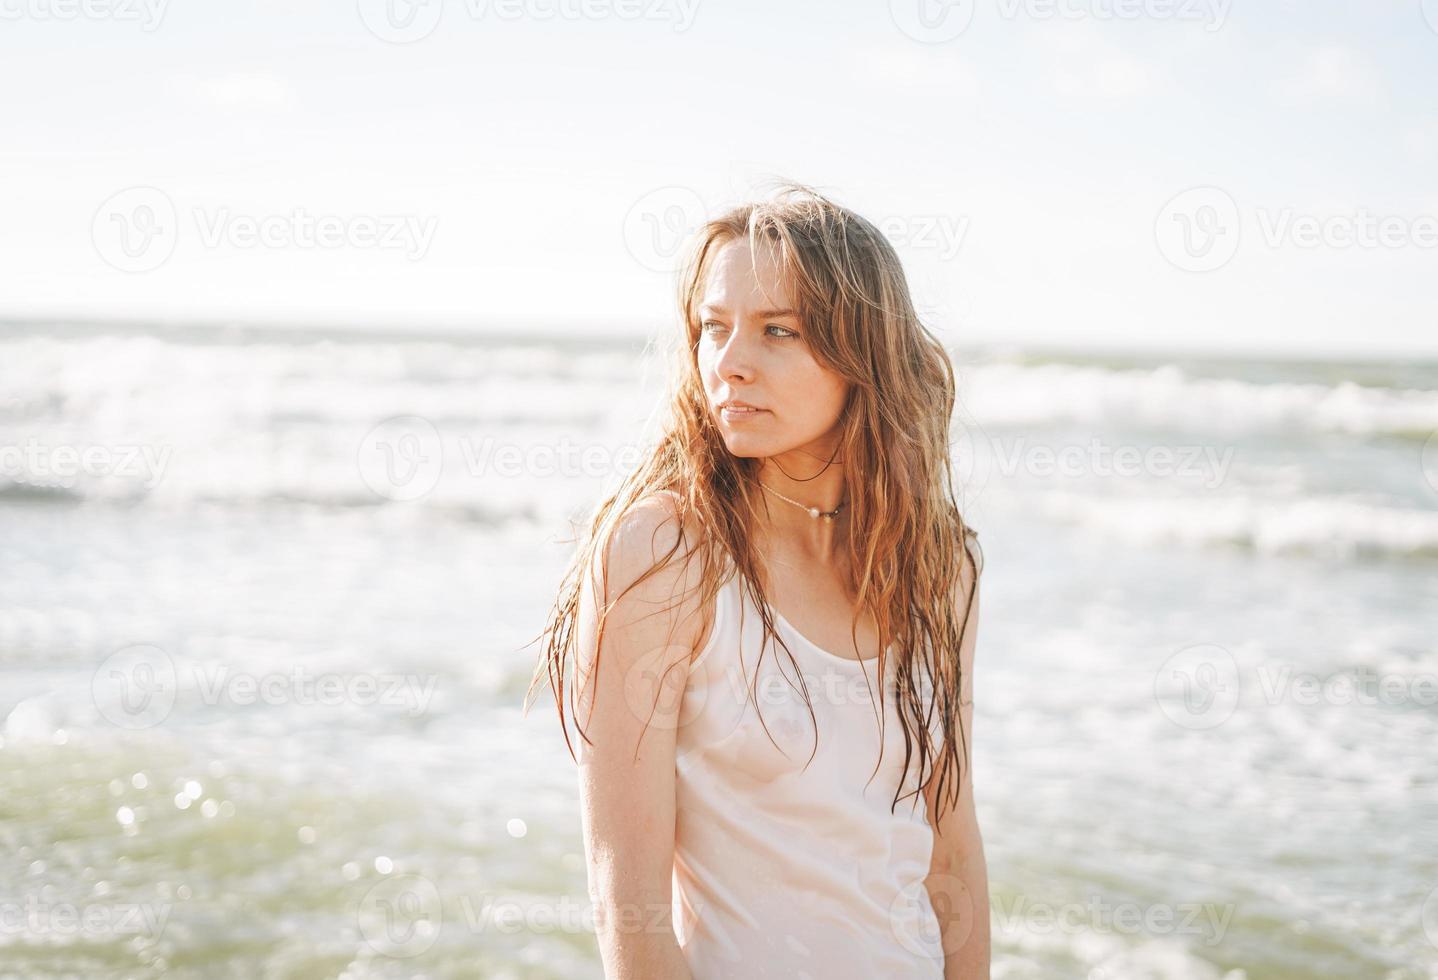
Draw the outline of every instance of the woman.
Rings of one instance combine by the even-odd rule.
[[[578,733],[582,821],[597,936],[608,977],[988,977],[989,943],[987,879],[970,778],[973,658],[980,556],[953,500],[948,436],[955,396],[952,364],[915,314],[898,256],[873,224],[805,187],[790,184],[770,201],[742,206],[708,223],[697,235],[680,278],[684,333],[662,439],[596,512],[556,607],[535,681],[549,680],[564,726],[566,663],[575,652],[571,696]]]

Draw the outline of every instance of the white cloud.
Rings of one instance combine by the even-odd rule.
[[[1126,56],[1108,56],[1085,63],[1058,66],[1055,70],[1053,80],[1056,93],[1067,98],[1080,98],[1095,97],[1106,100],[1121,100],[1131,98],[1148,90],[1151,82],[1151,75],[1146,65],[1134,58]]]
[[[181,80],[182,91],[189,91],[202,101],[225,107],[274,108],[293,104],[294,94],[292,87],[285,79],[270,73],[233,73],[220,76],[204,77],[188,77]]]
[[[1419,162],[1438,161],[1438,122],[1426,120],[1410,124],[1403,132],[1402,141],[1405,150],[1411,158]]]
[[[1275,94],[1284,102],[1339,102],[1366,104],[1374,102],[1383,90],[1382,80],[1376,68],[1351,48],[1338,44],[1327,44],[1305,50],[1291,72],[1278,80],[1274,88]]]
[[[1107,25],[1064,23],[1061,30],[1042,32],[1039,36],[1039,52],[1055,94],[1070,100],[1096,99],[1106,101],[1123,101],[1154,92],[1161,79],[1147,62],[1114,42],[1110,33],[1101,28]]]
[[[973,66],[959,57],[952,49],[932,48],[911,44],[901,46],[887,45],[871,47],[862,57],[856,58],[856,68],[873,82],[911,86],[926,86],[941,87],[958,94],[967,94],[975,91],[979,83],[979,77]]]

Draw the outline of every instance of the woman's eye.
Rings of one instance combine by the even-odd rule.
[[[769,334],[777,339],[790,339],[798,336],[797,332],[791,330],[778,324],[770,324],[766,326],[766,331],[771,330],[782,331],[779,335]],[[703,321],[701,324],[701,332],[709,332],[710,327],[723,328],[722,324],[716,321]]]

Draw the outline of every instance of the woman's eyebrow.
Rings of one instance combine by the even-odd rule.
[[[756,310],[755,316],[762,319],[769,318],[775,318],[799,315],[791,309]],[[721,315],[728,315],[729,311],[726,307],[715,305],[705,304],[700,308]]]

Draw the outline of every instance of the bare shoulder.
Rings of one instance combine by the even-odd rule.
[[[957,542],[958,573],[951,582],[947,600],[960,632],[958,656],[963,679],[961,701],[965,706],[972,701],[972,666],[974,661],[980,604],[980,583],[984,562],[976,531],[966,528],[962,539]]]
[[[962,677],[961,703],[967,707],[973,703],[973,679],[972,674],[976,651],[976,637],[980,615],[980,583],[983,567],[983,556],[977,533],[968,528],[961,556],[960,579],[955,589],[955,613],[962,625],[962,640],[959,653]]]
[[[972,528],[965,527],[965,542],[968,546],[971,558],[966,558],[965,564],[976,563],[973,573],[976,577],[982,574],[984,564],[982,546],[979,540],[978,532]]]
[[[646,571],[654,567],[671,554],[683,558],[698,540],[697,529],[692,518],[681,524],[677,495],[670,491],[657,491],[646,495],[627,508],[615,523],[613,531],[605,547],[603,562],[611,581],[619,580],[622,586],[634,582]]]
[[[700,540],[697,526],[692,518],[681,524],[677,495],[670,491],[655,491],[637,501],[618,517],[605,544],[594,588],[596,598],[601,595],[605,604],[613,604],[612,615],[618,614],[620,623],[632,625],[639,619],[657,619],[672,629],[675,642],[692,644],[697,633],[698,592],[701,565],[694,550]]]
[[[984,565],[983,550],[978,538],[978,532],[970,528],[966,528],[964,537],[960,547],[960,571],[959,580],[956,584],[954,598],[961,610],[968,604],[971,595],[978,587],[978,582],[981,577]]]
[[[959,544],[959,572],[952,591],[953,611],[961,630],[958,655],[959,667],[959,721],[957,743],[961,745],[959,791],[952,806],[939,807],[937,779],[926,785],[925,792],[931,824],[945,828],[941,836],[951,843],[935,849],[935,868],[943,867],[954,856],[979,845],[973,844],[976,825],[972,787],[972,765],[975,688],[974,670],[980,614],[979,592],[983,561],[976,531],[968,529]]]

